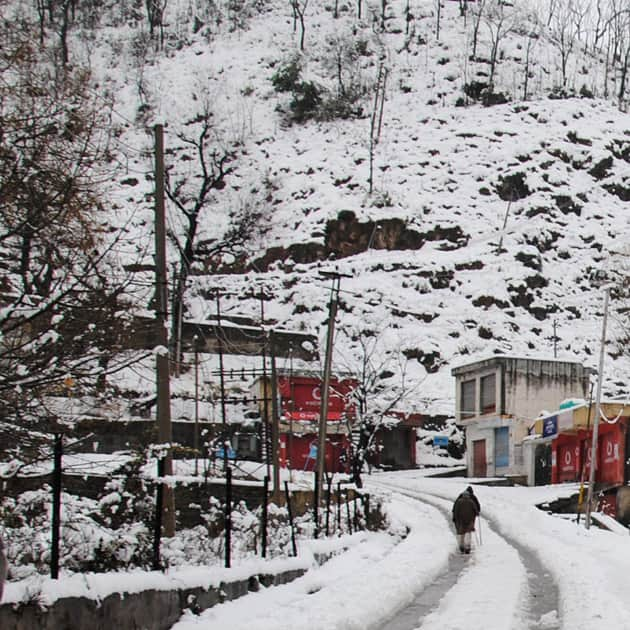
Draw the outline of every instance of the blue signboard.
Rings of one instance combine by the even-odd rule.
[[[448,436],[436,435],[434,436],[433,437],[433,446],[436,447],[447,447],[449,442],[449,440]]]
[[[215,449],[215,457],[222,459],[225,457],[225,451],[224,447],[220,447]],[[232,447],[228,445],[228,451],[227,453],[228,459],[236,459],[236,454]]]
[[[543,424],[543,437],[550,437],[556,435],[558,431],[558,417],[554,415],[544,419]]]

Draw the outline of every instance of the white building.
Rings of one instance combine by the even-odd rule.
[[[542,411],[559,408],[561,402],[569,398],[588,398],[591,369],[577,362],[548,359],[525,358],[497,355],[453,368],[451,373],[456,378],[456,422],[466,431],[466,452],[468,475],[474,477],[503,476],[526,477],[529,471],[523,459],[523,440]]]

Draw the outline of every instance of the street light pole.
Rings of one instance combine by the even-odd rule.
[[[609,296],[609,287],[604,288],[604,309],[598,373],[598,378],[596,394],[596,404],[593,428],[589,482],[588,488],[585,521],[585,525],[586,529],[590,529],[591,519],[591,511],[597,459],[598,434],[599,422],[601,410],[601,397],[603,378],[603,369],[605,352],[606,332]]]

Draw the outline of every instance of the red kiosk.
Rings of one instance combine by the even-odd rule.
[[[282,466],[300,470],[314,470],[316,464],[318,435],[321,407],[321,393],[322,381],[319,376],[312,376],[281,374],[278,379],[278,391],[280,399],[281,422],[280,439],[280,461]],[[327,472],[348,472],[351,443],[349,438],[351,424],[354,418],[355,409],[351,394],[357,386],[357,381],[350,378],[341,379],[331,378],[327,415],[325,466]]]

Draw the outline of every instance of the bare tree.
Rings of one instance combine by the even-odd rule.
[[[326,53],[322,60],[323,65],[334,74],[337,85],[337,94],[341,99],[352,98],[356,93],[357,97],[364,91],[364,86],[359,62],[360,54],[355,37],[351,31],[345,31],[334,34],[327,42]]]
[[[480,27],[487,3],[487,0],[478,0],[471,9],[473,17],[472,22],[472,48],[471,57],[474,61],[477,56],[477,50]]]
[[[199,238],[200,225],[214,204],[213,194],[224,189],[228,177],[235,172],[237,156],[234,146],[227,146],[215,126],[214,113],[210,100],[206,98],[203,108],[197,116],[184,126],[192,128],[194,133],[183,131],[176,135],[182,145],[174,149],[182,159],[195,165],[192,174],[177,172],[172,163],[167,173],[166,192],[183,219],[183,227],[180,234],[171,229],[168,234],[175,244],[179,253],[178,266],[172,300],[172,328],[171,341],[178,363],[181,355],[181,331],[184,309],[184,300],[192,268],[201,251],[205,259],[216,259],[226,253],[237,255],[257,231],[262,214],[257,204],[244,202],[229,213],[229,225],[226,230],[203,240]]]
[[[387,9],[389,2],[388,0],[380,0],[381,9],[380,18],[380,25],[381,31],[385,31],[386,27]]]
[[[164,43],[164,15],[168,4],[168,0],[145,0],[145,5],[149,26],[149,30],[151,38],[154,39],[156,35],[156,31],[159,32],[159,47],[162,48]]]
[[[300,50],[303,51],[305,44],[305,15],[308,4],[308,0],[289,0],[293,11],[294,21],[294,31],[296,28],[296,24],[299,19],[300,26]]]
[[[405,18],[405,34],[408,39],[410,30],[410,25],[414,18],[413,14],[411,13],[410,0],[407,0],[405,6],[404,12]]]
[[[52,32],[57,36],[60,55],[62,64],[67,65],[70,60],[70,54],[68,38],[73,26],[79,24],[87,28],[94,28],[98,22],[99,13],[94,2],[84,2],[80,3],[76,0],[35,0],[35,9],[37,16],[37,25],[31,25],[37,30],[39,42],[42,47],[45,43],[47,32]],[[28,24],[28,19],[24,19],[24,11],[19,14],[23,24]]]
[[[554,19],[558,8],[565,0],[549,0],[547,4],[547,15],[545,21],[548,28]]]
[[[619,52],[618,56],[619,78],[619,86],[617,96],[620,109],[625,111],[626,95],[628,79],[628,72],[630,65],[630,10],[619,14],[616,25],[617,29],[616,31],[617,35],[616,39],[618,43],[617,48]]]
[[[352,460],[351,458],[353,482],[362,487],[361,475],[365,464],[371,460],[375,454],[376,445],[375,440],[377,433],[399,423],[401,419],[400,407],[416,388],[409,381],[407,373],[408,361],[399,348],[386,349],[383,337],[369,330],[345,330],[340,330],[351,340],[355,348],[354,356],[349,360],[347,352],[342,366],[357,379],[357,385],[350,396],[356,407],[354,424],[350,427],[353,437]],[[386,330],[388,326],[377,326],[381,330]]]
[[[385,98],[388,70],[383,59],[379,63],[376,80],[374,86],[374,96],[373,107],[370,119],[369,154],[369,194],[373,193],[374,155],[376,147],[380,140],[382,126]]]
[[[439,42],[440,37],[441,21],[442,0],[435,0],[436,2],[436,38]]]
[[[23,391],[31,402],[59,388],[69,374],[81,387],[92,387],[109,371],[117,368],[109,362],[122,342],[124,299],[127,279],[121,270],[112,264],[111,245],[101,218],[103,204],[98,190],[114,173],[108,166],[111,122],[106,100],[92,94],[87,73],[68,69],[57,71],[46,51],[31,47],[32,25],[17,20],[0,24],[0,126],[2,137],[0,156],[0,397],[4,407],[24,404]]]
[[[501,42],[512,29],[516,19],[516,15],[513,7],[509,6],[502,0],[489,0],[486,4],[486,9],[484,15],[484,21],[490,34],[491,47],[490,58],[490,67],[489,82],[491,89],[493,85],[496,67]]]
[[[548,27],[549,39],[552,44],[557,50],[560,56],[560,61],[562,85],[562,89],[566,90],[568,79],[568,67],[569,59],[573,54],[578,41],[578,35],[581,29],[585,10],[578,0],[565,0],[564,4],[558,6],[552,16]]]
[[[529,31],[526,35],[525,56],[523,90],[523,100],[527,100],[529,95],[528,88],[529,90],[529,82],[531,70],[533,63],[532,57],[534,49],[540,38],[540,34],[535,31]]]

